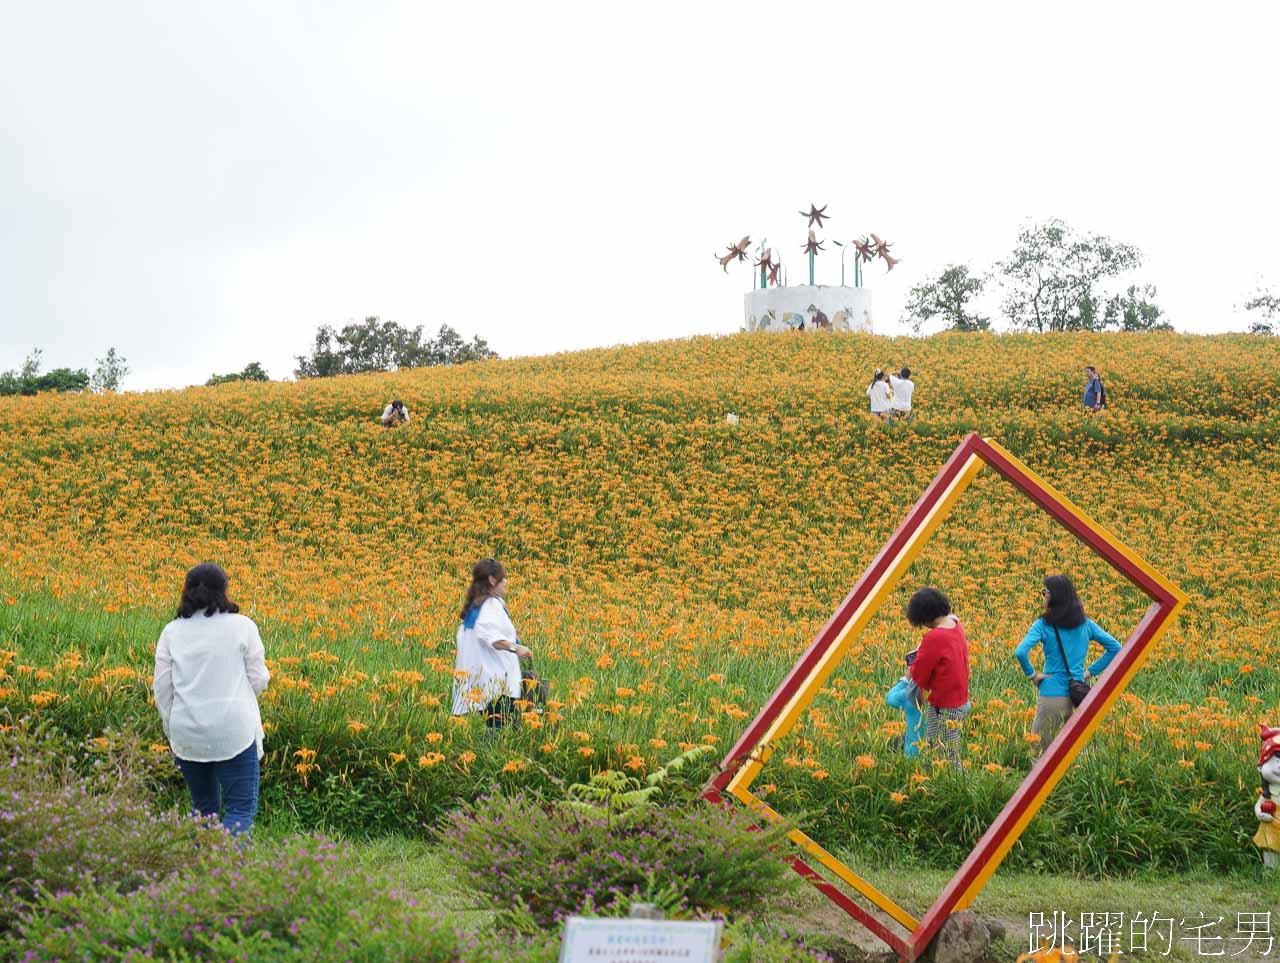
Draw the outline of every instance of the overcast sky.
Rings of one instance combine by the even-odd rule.
[[[48,366],[88,367],[113,344],[131,363],[130,389],[192,384],[256,360],[282,379],[320,326],[371,316],[482,335],[503,356],[738,330],[751,273],[742,265],[725,276],[711,255],[746,233],[782,250],[793,283],[804,275],[802,207],[828,205],[824,238],[845,239],[875,230],[903,260],[888,277],[879,261],[868,268],[876,331],[896,334],[907,288],[951,261],[985,267],[1008,252],[1023,221],[1051,217],[1140,246],[1146,261],[1136,278],[1156,284],[1168,317],[1182,331],[1242,330],[1237,306],[1263,281],[1280,286],[1276,39],[1280,34],[1280,3],[1239,3],[611,3],[243,2],[0,0],[0,369],[16,367],[37,346]],[[818,259],[818,282],[839,283],[840,261],[831,253]]]

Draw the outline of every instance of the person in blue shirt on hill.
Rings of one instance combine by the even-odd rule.
[[[1105,387],[1095,367],[1089,364],[1085,369],[1086,382],[1083,395],[1083,403],[1085,408],[1090,411],[1096,413],[1104,410],[1107,406]]]
[[[1023,672],[1038,689],[1037,708],[1031,731],[1040,738],[1039,753],[1051,742],[1075,708],[1069,694],[1069,683],[1073,678],[1089,683],[1109,665],[1121,647],[1118,641],[1087,617],[1073,583],[1065,575],[1051,575],[1044,578],[1042,593],[1044,608],[1042,615],[1034,622],[1014,652]],[[1104,651],[1086,670],[1085,663],[1091,641],[1103,645]],[[1028,656],[1038,644],[1043,650],[1043,671],[1035,671]]]

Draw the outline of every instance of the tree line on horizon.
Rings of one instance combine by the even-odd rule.
[[[409,328],[392,321],[382,321],[376,316],[368,316],[361,322],[348,324],[339,329],[326,324],[318,327],[310,354],[294,356],[297,364],[293,374],[299,379],[460,364],[499,357],[478,334],[469,343],[450,325],[442,324],[436,337],[424,337],[423,325]],[[206,383],[210,386],[238,381],[266,381],[270,378],[260,363],[253,362],[240,372],[212,376]]]
[[[24,395],[29,396],[45,391],[78,392],[89,390],[95,393],[118,391],[129,370],[126,359],[119,354],[114,347],[110,347],[105,356],[96,360],[95,369],[91,374],[87,369],[63,367],[41,372],[43,352],[34,348],[19,368],[0,372],[0,396]]]
[[[950,264],[909,291],[903,319],[918,335],[923,327],[940,319],[950,331],[990,331],[992,321],[975,304],[989,287],[998,287],[1003,295],[1001,306],[1012,328],[1030,331],[1143,331],[1174,330],[1156,301],[1157,288],[1149,284],[1131,284],[1124,291],[1108,293],[1107,282],[1139,267],[1143,261],[1140,249],[1099,234],[1084,234],[1057,218],[1022,227],[1013,251],[986,271],[974,271],[966,264]],[[1238,308],[1253,315],[1246,333],[1272,336],[1280,322],[1280,295],[1261,288]]]
[[[478,334],[468,342],[449,324],[443,324],[435,337],[425,337],[423,325],[407,328],[393,321],[383,321],[371,315],[362,322],[345,325],[340,330],[325,324],[318,328],[310,354],[296,356],[295,376],[300,379],[465,363],[499,357]],[[33,395],[44,392],[118,391],[129,370],[125,359],[112,347],[98,362],[92,375],[87,369],[58,368],[42,373],[42,350],[34,349],[17,370],[0,372],[0,395]],[[210,375],[206,386],[245,381],[262,382],[272,380],[261,362],[253,361],[237,372]]]

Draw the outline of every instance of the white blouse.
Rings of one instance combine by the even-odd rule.
[[[891,393],[889,384],[883,380],[873,382],[865,391],[870,401],[870,409],[872,413],[881,413],[889,410]]]
[[[452,713],[458,715],[484,710],[489,703],[505,694],[517,699],[522,697],[521,671],[518,657],[514,652],[495,649],[493,643],[504,640],[514,644],[518,642],[518,636],[502,600],[491,596],[483,602],[474,627],[468,628],[464,623],[459,625],[456,638],[457,652],[454,675]]]
[[[220,613],[208,617],[199,611],[189,618],[176,618],[163,628],[156,648],[153,686],[155,699],[171,749],[179,759],[196,762],[226,761],[242,753],[251,743],[256,745],[259,760],[263,755],[263,732],[257,698],[270,682],[261,639],[254,621],[240,614]]]

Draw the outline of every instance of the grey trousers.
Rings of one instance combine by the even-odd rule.
[[[1050,744],[1075,709],[1069,696],[1054,697],[1050,696],[1038,696],[1036,712],[1032,725],[1032,732],[1041,739],[1037,756]]]

